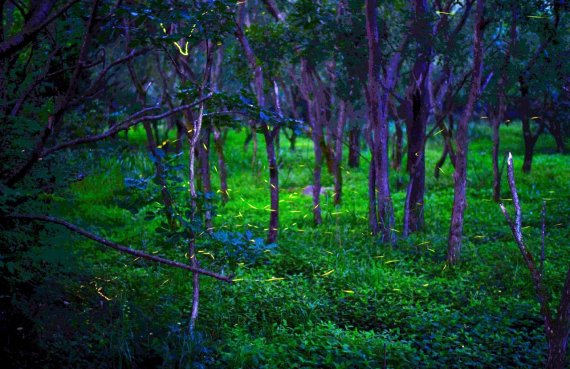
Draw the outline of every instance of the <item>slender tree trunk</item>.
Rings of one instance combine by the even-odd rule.
[[[392,163],[392,168],[397,171],[400,172],[403,156],[403,134],[402,123],[398,118],[395,122],[395,129],[394,140],[392,146],[393,146]]]
[[[523,136],[524,146],[524,159],[522,168],[524,173],[530,173],[531,171],[535,145],[539,137],[543,130],[542,122],[536,134],[533,134],[532,131],[529,116],[523,116],[522,121]]]
[[[424,227],[424,213],[423,209],[425,186],[425,137],[428,117],[430,111],[429,82],[432,49],[430,38],[426,36],[426,30],[432,27],[426,15],[428,6],[426,0],[414,0],[414,25],[412,30],[419,52],[412,70],[412,78],[409,96],[411,111],[406,115],[408,148],[407,167],[409,178],[407,197],[405,204],[404,215],[406,222],[404,222],[403,235],[407,236],[410,232],[415,232]]]
[[[313,209],[314,221],[317,225],[322,223],[321,208],[320,203],[321,181],[322,164],[323,160],[322,154],[322,150],[319,144],[321,137],[322,132],[319,133],[320,127],[313,127],[311,136],[313,140],[313,144],[315,160],[313,171]]]
[[[434,178],[439,179],[441,169],[445,162],[449,152],[448,147],[449,146],[444,144],[444,146],[442,154],[440,158],[437,162],[435,166],[434,173]]]
[[[376,151],[374,147],[374,142],[371,136],[371,133],[367,132],[367,138],[369,149],[371,153],[369,168],[368,186],[369,204],[369,226],[372,234],[375,235],[379,233],[379,229],[377,207],[377,201],[376,178],[376,157],[373,153]]]
[[[202,144],[198,148],[198,152],[200,164],[200,171],[202,182],[202,189],[204,201],[206,230],[211,233],[213,229],[212,216],[212,200],[211,202],[212,194],[211,177],[209,155],[211,127],[204,127],[201,139]]]
[[[263,122],[261,129],[264,136],[269,170],[270,184],[270,217],[267,240],[268,244],[277,242],[279,221],[279,191],[278,168],[275,147],[275,140],[276,128],[271,129]],[[260,108],[265,108],[265,98],[263,88],[264,83],[263,76],[263,72],[261,66],[257,64],[257,59],[244,33],[238,20],[236,24],[236,35],[246,55],[248,63],[254,74],[254,87],[258,104]],[[245,1],[239,5],[243,8]]]
[[[349,144],[348,165],[351,168],[358,168],[360,163],[360,127],[354,126],[356,127],[351,128],[349,132]]]
[[[539,137],[542,133],[544,129],[544,123],[539,120],[539,128],[534,135],[532,131],[529,113],[529,103],[528,93],[529,87],[524,77],[519,75],[520,93],[521,93],[520,106],[523,136],[524,148],[524,160],[522,169],[524,173],[530,173],[531,171],[535,145]]]
[[[410,178],[409,179],[407,195],[410,197],[406,199],[404,213],[408,220],[404,225],[403,234],[405,237],[411,232],[415,232],[421,229],[424,224],[423,208],[425,187],[425,157],[424,153],[425,147],[424,142],[428,116],[427,111],[422,112],[418,111],[426,106],[420,100],[419,93],[416,93],[413,99],[413,121],[408,126],[407,132],[408,144],[408,154],[407,167]]]
[[[393,230],[393,210],[389,185],[388,127],[387,112],[389,94],[385,91],[380,96],[380,81],[381,75],[380,60],[381,56],[377,17],[377,0],[366,0],[365,4],[366,10],[366,28],[368,43],[368,79],[366,89],[366,96],[368,120],[371,132],[370,143],[372,159],[370,170],[370,178],[374,178],[374,191],[369,187],[370,208],[375,210],[369,212],[376,214],[376,225],[373,224],[374,219],[370,218],[373,234],[381,232],[383,241],[391,243],[394,237]],[[399,52],[392,57],[387,74],[385,87],[390,88],[395,84],[396,67],[400,56]]]
[[[548,129],[555,140],[555,141],[557,148],[557,152],[564,155],[565,151],[564,135],[563,133],[561,123],[559,120],[555,120],[548,123]]]
[[[445,163],[447,156],[449,156],[451,164],[455,169],[455,153],[452,146],[453,132],[454,123],[453,114],[448,114],[447,117],[449,121],[449,128],[446,127],[442,118],[440,127],[443,131],[442,133],[444,140],[444,149],[442,155],[438,161],[435,166],[434,175],[436,179],[438,179],[442,168]]]
[[[346,123],[348,104],[345,100],[340,100],[339,113],[334,138],[335,147],[334,154],[334,205],[340,205],[342,200],[342,160],[343,148],[344,128]]]
[[[457,127],[456,140],[457,147],[454,180],[454,198],[449,236],[448,241],[448,251],[447,260],[449,264],[454,264],[458,262],[461,251],[463,230],[464,214],[466,206],[467,159],[468,149],[468,124],[473,112],[474,106],[480,92],[481,80],[483,65],[483,49],[482,45],[483,41],[484,15],[484,0],[477,0],[477,11],[476,20],[474,26],[474,51],[473,68],[471,85],[466,106]]]
[[[227,170],[223,148],[223,138],[221,133],[218,129],[214,127],[213,129],[214,143],[218,160],[218,170],[220,181],[220,189],[223,203],[227,203],[229,197],[227,181]]]
[[[323,160],[323,152],[327,148],[325,147],[323,151],[323,130],[321,112],[316,91],[316,87],[313,79],[312,68],[306,59],[301,59],[301,75],[302,75],[300,87],[308,108],[309,121],[311,126],[311,138],[313,142],[313,148],[315,160],[313,170],[313,182],[312,186],[313,208],[314,223],[317,225],[322,223],[322,219],[320,201],[322,164]]]
[[[501,175],[499,167],[499,158],[500,136],[499,132],[500,124],[500,117],[498,116],[491,115],[492,137],[492,155],[493,177],[493,199],[495,202],[499,202],[501,197]]]
[[[270,218],[267,242],[269,243],[273,243],[277,242],[279,225],[279,188],[278,167],[275,150],[274,139],[274,133],[277,131],[271,131],[265,127],[263,131],[266,144],[266,150],[268,161],[270,184]]]
[[[153,136],[151,127],[149,122],[143,122],[143,127],[144,127],[147,139],[149,152],[151,153],[155,166],[156,178],[161,189],[161,193],[163,200],[165,208],[165,212],[167,219],[170,225],[172,222],[172,200],[170,194],[168,190],[166,179],[166,175],[162,161],[161,155],[158,152],[156,143]]]
[[[189,183],[190,205],[190,222],[192,223],[196,220],[197,202],[196,180],[195,171],[196,147],[199,141],[203,118],[204,104],[200,104],[197,120],[188,122],[193,126],[187,130],[187,134],[189,145]],[[189,326],[190,333],[193,334],[198,314],[199,308],[200,286],[198,273],[193,273],[192,285],[193,289],[192,303]],[[188,248],[188,253],[190,260],[191,267],[199,267],[195,247],[195,233],[190,227],[189,231]]]
[[[501,173],[499,169],[500,128],[507,106],[506,86],[508,81],[508,68],[510,61],[511,51],[516,39],[516,25],[517,21],[516,14],[516,10],[513,6],[512,13],[512,19],[510,29],[510,39],[506,50],[503,64],[501,68],[501,75],[498,84],[498,100],[496,108],[492,106],[490,116],[492,131],[492,140],[493,144],[492,149],[493,177],[493,198],[495,202],[500,202],[501,192]]]

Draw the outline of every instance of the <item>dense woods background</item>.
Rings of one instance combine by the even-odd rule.
[[[10,367],[249,368],[485,368],[566,368],[570,323],[570,187],[570,162],[566,150],[570,133],[570,5],[565,0],[492,1],[258,0],[242,1],[0,0],[0,221],[0,331],[2,361]]]

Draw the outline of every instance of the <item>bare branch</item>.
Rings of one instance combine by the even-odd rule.
[[[170,266],[209,276],[216,279],[229,283],[232,283],[232,277],[221,275],[211,271],[197,267],[192,266],[168,259],[153,255],[118,244],[94,234],[66,221],[53,217],[49,216],[25,214],[12,214],[8,217],[15,219],[33,220],[57,224],[62,226],[74,232],[117,251]]]
[[[507,161],[507,171],[509,186],[511,190],[512,199],[515,210],[515,218],[513,222],[504,205],[500,203],[500,207],[509,225],[512,233],[531,275],[535,289],[535,291],[541,307],[541,311],[545,318],[547,327],[551,326],[552,320],[552,314],[548,304],[549,298],[546,290],[543,285],[542,277],[539,271],[536,267],[532,254],[528,250],[524,243],[521,229],[522,221],[521,208],[515,182],[514,173],[513,160],[510,152]]]
[[[141,111],[134,114],[126,120],[114,126],[101,134],[87,136],[65,142],[47,149],[43,151],[41,156],[44,157],[66,148],[82,144],[96,142],[104,139],[138,124],[147,121],[154,121],[163,119],[181,111],[186,110],[201,104],[213,96],[213,94],[209,94],[190,104],[183,105],[160,114],[154,115],[141,116]],[[156,108],[146,108],[145,111]]]

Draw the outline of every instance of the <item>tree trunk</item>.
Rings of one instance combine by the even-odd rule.
[[[411,113],[406,114],[408,149],[407,169],[409,174],[409,180],[404,212],[404,216],[407,220],[404,224],[403,235],[407,236],[410,232],[415,232],[424,227],[424,213],[423,209],[425,188],[425,139],[427,123],[430,111],[429,84],[430,67],[432,50],[430,39],[425,34],[425,30],[433,28],[426,17],[427,9],[427,0],[415,0],[414,26],[412,30],[419,52],[412,70],[409,99],[411,103]]]
[[[212,202],[211,200],[212,196],[211,175],[210,168],[209,153],[210,141],[211,127],[205,127],[201,140],[201,144],[198,148],[198,152],[200,164],[200,171],[202,182],[203,202],[205,218],[206,232],[211,233],[213,229],[212,216]]]
[[[546,369],[563,369],[567,368],[566,363],[567,352],[568,338],[568,329],[564,329],[564,327],[558,327],[552,330],[554,331],[548,336],[548,354],[545,366]]]
[[[366,96],[368,123],[371,131],[370,144],[372,158],[369,177],[374,178],[374,191],[369,186],[369,195],[371,203],[370,207],[376,215],[376,225],[372,224],[374,220],[370,219],[373,233],[381,232],[383,241],[390,243],[394,240],[393,227],[393,209],[389,185],[388,126],[387,113],[389,94],[385,91],[380,95],[381,88],[380,77],[381,70],[380,61],[381,56],[377,17],[377,0],[366,0],[365,4],[366,10],[366,28],[368,43],[368,79],[366,89]],[[384,90],[395,85],[396,69],[400,55],[394,54],[391,60]]]
[[[162,163],[162,159],[157,149],[157,146],[153,135],[151,126],[149,122],[143,122],[143,126],[145,130],[146,135],[148,144],[148,149],[152,156],[154,161],[156,174],[156,178],[161,189],[161,193],[163,200],[165,208],[165,214],[167,218],[168,223],[172,225],[172,200],[169,193],[166,180],[166,174]]]
[[[522,121],[523,136],[524,146],[524,158],[523,165],[522,169],[524,173],[530,173],[531,171],[533,157],[535,144],[538,137],[538,133],[536,136],[532,134],[531,126],[529,116],[523,116]]]
[[[261,123],[261,129],[265,139],[270,181],[270,217],[267,240],[268,244],[277,242],[279,221],[279,190],[278,169],[274,141],[277,128],[270,129],[265,123]],[[235,34],[245,53],[249,65],[254,75],[254,89],[256,94],[257,102],[260,108],[265,108],[265,99],[263,87],[264,83],[262,67],[257,64],[257,59],[243,31],[238,17]],[[245,1],[239,4],[242,10],[243,8]]]
[[[324,139],[323,134],[322,120],[320,108],[316,92],[316,87],[314,81],[311,67],[306,59],[301,59],[301,65],[302,81],[301,88],[308,107],[308,112],[311,129],[311,136],[313,143],[313,147],[315,160],[313,170],[313,182],[312,186],[313,194],[313,210],[314,222],[317,226],[322,223],[322,219],[320,201],[322,164],[323,160],[323,143]]]
[[[358,168],[360,161],[360,127],[357,126],[350,129],[349,134],[349,144],[348,163],[349,168]]]
[[[567,368],[566,363],[567,356],[568,340],[570,333],[570,267],[567,272],[566,279],[562,291],[558,308],[558,315],[554,322],[555,323],[553,327],[546,327],[548,344],[548,355],[546,363],[546,369],[562,369]]]
[[[408,185],[409,188],[407,192],[409,198],[406,199],[404,213],[409,222],[404,222],[403,236],[407,236],[411,232],[419,231],[424,225],[423,209],[425,186],[425,147],[424,142],[425,138],[428,114],[428,110],[424,110],[426,104],[421,102],[423,99],[418,91],[414,95],[412,107],[413,113],[413,121],[408,124],[407,130],[408,148],[407,167],[410,178]]]
[[[267,242],[269,243],[273,243],[277,242],[279,225],[279,191],[278,168],[276,157],[273,132],[271,131],[266,126],[263,130],[266,146],[266,150],[268,162],[270,182],[270,218]]]
[[[367,132],[368,134],[367,140],[369,148],[371,153],[371,157],[369,167],[368,187],[369,203],[369,226],[372,234],[375,235],[379,233],[378,217],[377,210],[377,203],[376,180],[376,161],[374,153],[375,152],[373,139],[371,138],[371,134]]]
[[[508,68],[510,61],[511,51],[516,39],[516,25],[517,21],[516,8],[513,6],[512,13],[512,19],[510,27],[510,39],[505,54],[504,62],[501,68],[501,75],[498,84],[498,102],[496,107],[492,107],[490,116],[492,129],[492,139],[493,145],[492,152],[493,174],[493,198],[495,202],[499,202],[501,193],[501,173],[499,169],[500,126],[502,121],[507,107],[507,102],[506,87],[508,80]]]
[[[528,98],[529,88],[525,78],[523,76],[519,76],[520,92],[521,93],[520,106],[523,136],[524,148],[524,160],[522,169],[524,173],[530,173],[531,171],[535,145],[539,137],[542,133],[544,129],[544,122],[539,121],[539,127],[536,133],[533,134],[530,120],[529,107],[530,102]]]
[[[223,148],[223,138],[221,133],[218,129],[214,127],[213,129],[214,139],[214,143],[218,160],[218,170],[220,181],[220,188],[222,201],[225,205],[229,198],[227,180],[227,170]]]
[[[564,135],[562,129],[561,122],[557,119],[548,123],[548,129],[555,140],[557,148],[557,152],[560,154],[564,154],[565,152]]]
[[[499,167],[499,158],[500,136],[499,132],[500,124],[500,117],[498,116],[491,115],[492,137],[492,155],[493,177],[493,199],[495,202],[499,202],[501,197],[501,175]]]
[[[403,134],[402,123],[398,118],[395,122],[395,129],[394,140],[392,146],[393,146],[392,163],[391,167],[395,170],[399,172],[400,171],[403,157]]]
[[[483,66],[483,49],[482,44],[483,38],[484,18],[484,0],[477,0],[477,11],[476,20],[474,26],[474,51],[473,68],[471,85],[466,106],[457,127],[456,140],[457,147],[454,178],[454,198],[449,236],[448,241],[448,251],[447,260],[449,264],[457,264],[461,253],[464,213],[466,206],[467,159],[468,149],[468,124],[473,112],[474,106],[480,92],[481,78]]]
[[[340,205],[342,200],[342,163],[343,145],[344,129],[346,122],[348,105],[346,101],[341,100],[340,103],[338,119],[334,137],[335,148],[334,153],[334,205]]]

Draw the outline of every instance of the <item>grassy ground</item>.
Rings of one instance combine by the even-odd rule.
[[[215,236],[199,236],[199,259],[204,267],[237,275],[235,284],[229,285],[203,277],[198,332],[192,340],[186,333],[191,299],[191,276],[185,272],[151,264],[103,249],[77,236],[54,241],[52,248],[68,259],[70,249],[76,267],[34,314],[43,345],[53,358],[76,367],[135,367],[292,368],[413,368],[484,368],[537,368],[546,355],[540,314],[527,271],[497,204],[491,201],[491,133],[486,125],[474,125],[471,130],[468,183],[468,197],[461,264],[451,269],[444,263],[453,191],[452,167],[447,162],[438,181],[432,175],[443,146],[438,136],[428,144],[425,212],[426,230],[399,242],[391,248],[370,237],[367,227],[367,152],[363,152],[360,169],[344,168],[343,206],[335,207],[330,194],[323,196],[323,226],[312,227],[311,198],[302,194],[302,189],[311,183],[312,151],[309,140],[300,139],[295,152],[288,151],[288,142],[282,138],[280,151],[281,225],[279,245],[265,245],[262,240],[268,223],[269,196],[262,142],[252,171],[252,144],[244,150],[244,132],[229,131],[226,149],[231,200],[224,207],[216,201]],[[143,131],[129,132],[129,144],[111,152],[107,146],[84,154],[86,176],[68,191],[55,195],[49,210],[116,241],[149,252],[183,260],[185,246],[157,231],[161,218],[148,218],[148,212],[160,208],[158,186],[148,179],[154,168],[145,150]],[[532,252],[539,253],[542,199],[547,201],[546,276],[555,303],[570,259],[568,216],[570,212],[570,159],[553,153],[554,143],[546,134],[539,139],[531,175],[522,174],[522,139],[519,124],[501,128],[502,152],[512,151],[523,210],[524,235]],[[401,228],[405,190],[396,188],[397,175],[406,180],[405,173],[391,173],[397,229]],[[177,201],[186,201],[186,174],[183,166],[178,170]],[[171,172],[186,159],[182,157],[173,159]],[[326,173],[322,184],[332,187],[332,178]],[[510,194],[503,180],[503,196],[507,204]],[[216,169],[212,160],[214,187],[218,188]],[[124,185],[139,179],[141,188]]]

